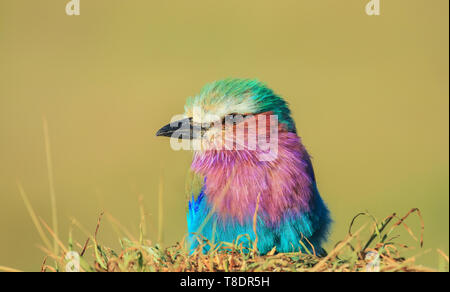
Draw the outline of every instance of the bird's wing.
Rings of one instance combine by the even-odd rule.
[[[316,180],[313,166],[311,161],[311,157],[307,154],[306,154],[304,159],[307,164],[306,170],[308,174],[314,183],[316,182]]]
[[[187,174],[186,177],[185,189],[186,203],[187,203],[193,199],[196,200],[203,188],[205,182],[205,178],[189,169]]]

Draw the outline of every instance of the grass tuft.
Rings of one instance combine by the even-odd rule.
[[[146,272],[165,271],[170,272],[221,271],[225,272],[236,271],[265,271],[276,272],[280,271],[303,272],[352,272],[367,271],[368,264],[367,255],[374,252],[379,256],[379,270],[386,272],[394,271],[413,272],[430,272],[435,270],[415,264],[417,257],[429,251],[428,250],[411,257],[406,257],[402,254],[411,248],[398,242],[399,236],[393,233],[402,225],[411,237],[417,241],[420,247],[423,243],[423,223],[418,209],[413,209],[401,218],[393,214],[378,222],[374,217],[367,213],[359,213],[351,222],[347,236],[341,241],[325,257],[319,257],[312,253],[293,252],[289,253],[277,253],[275,248],[266,255],[259,255],[254,242],[251,250],[241,244],[239,239],[232,243],[221,243],[221,245],[206,241],[200,240],[201,243],[193,253],[189,253],[185,239],[175,245],[162,249],[159,244],[152,245],[150,241],[143,239],[142,228],[138,240],[126,238],[121,238],[121,250],[114,250],[100,244],[97,239],[97,234],[101,226],[102,213],[98,220],[94,235],[89,237],[84,245],[77,243],[81,260],[80,270],[95,272]],[[419,239],[406,224],[405,220],[413,214],[417,214],[421,220],[421,234]],[[63,267],[67,264],[64,253],[56,255],[47,249],[48,257],[57,260],[57,266],[53,267],[43,264],[42,271],[57,271],[58,266]],[[356,232],[352,232],[353,225],[364,216],[369,219]],[[437,252],[446,263],[441,269],[448,271],[448,256],[439,250]],[[201,252],[206,245],[210,245],[210,252],[206,253]],[[56,241],[63,251],[68,252],[68,248],[62,247],[60,242],[56,237]],[[56,236],[44,222],[43,224],[51,235]],[[369,235],[366,239],[361,234],[369,229]]]

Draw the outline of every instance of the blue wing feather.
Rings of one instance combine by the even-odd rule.
[[[269,226],[258,217],[256,229],[258,236],[258,249],[261,254],[265,254],[270,251],[275,245],[278,252],[290,252],[299,251],[306,252],[305,247],[300,243],[301,239],[304,246],[310,246],[304,239],[305,236],[314,247],[314,251],[318,254],[322,253],[321,245],[328,235],[328,229],[331,222],[329,212],[318,192],[315,182],[313,182],[312,187],[313,195],[311,203],[311,211],[306,213],[286,213],[284,217],[277,226]],[[223,219],[213,213],[208,222],[202,223],[206,220],[211,208],[206,199],[203,187],[195,200],[194,195],[189,203],[189,210],[187,217],[190,247],[191,251],[195,250],[198,246],[199,242],[197,234],[209,240],[217,243],[222,242],[232,242],[239,238],[244,247],[251,248],[250,241],[255,241],[255,235],[253,229],[253,223],[250,219],[242,224],[230,219]],[[209,246],[205,246],[205,253],[209,248]],[[203,224],[202,231],[198,228]],[[308,251],[313,252],[312,248]]]

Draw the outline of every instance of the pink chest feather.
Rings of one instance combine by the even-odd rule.
[[[241,223],[252,218],[255,211],[257,199],[260,193],[259,214],[267,223],[275,223],[287,212],[309,212],[309,203],[311,196],[311,187],[312,179],[308,170],[309,157],[299,138],[296,134],[288,132],[280,132],[278,139],[278,149],[276,158],[271,161],[260,161],[258,148],[252,151],[246,150],[233,151],[227,150],[212,150],[195,153],[191,168],[196,172],[206,177],[205,194],[209,204],[215,208],[215,212],[224,218],[229,217],[236,219]]]

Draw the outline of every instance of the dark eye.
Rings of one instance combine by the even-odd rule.
[[[244,120],[247,116],[248,115],[243,114],[233,113],[225,116],[222,120],[222,124],[228,123],[231,124],[236,124]]]

